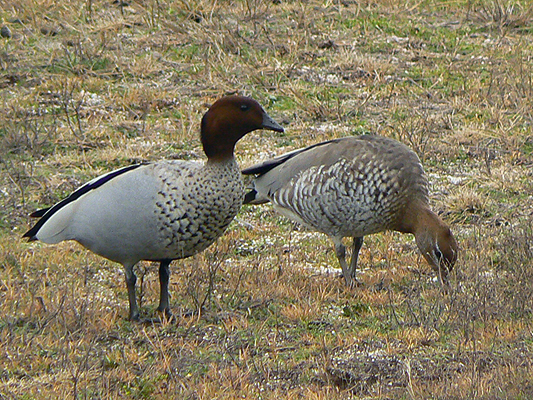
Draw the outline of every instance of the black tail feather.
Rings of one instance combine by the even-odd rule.
[[[51,207],[46,208],[40,209],[35,211],[30,214],[30,217],[35,218],[39,218],[43,216]]]
[[[255,200],[257,192],[255,189],[253,189],[251,190],[245,194],[243,204],[249,204]]]

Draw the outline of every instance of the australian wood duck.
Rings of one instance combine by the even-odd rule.
[[[227,96],[215,102],[203,117],[201,124],[201,140],[207,159],[206,164],[184,161],[164,161],[131,165],[95,178],[52,207],[34,212],[31,216],[42,217],[24,236],[31,240],[40,240],[46,243],[56,243],[66,240],[74,240],[95,253],[124,266],[130,307],[129,318],[135,320],[140,318],[135,293],[136,277],[133,267],[140,260],[159,261],[160,299],[158,310],[170,315],[168,289],[170,261],[177,259],[186,258],[204,250],[221,236],[241,207],[244,190],[240,170],[234,158],[234,147],[237,141],[249,132],[259,129],[268,129],[282,132],[283,128],[272,119],[254,99],[238,96]]]
[[[331,238],[347,284],[356,284],[356,271],[358,255],[365,235],[390,230],[414,234],[418,248],[431,266],[436,270],[441,282],[447,282],[447,274],[457,260],[458,245],[450,229],[430,208],[428,201],[428,182],[419,159],[413,151],[403,144],[393,139],[372,135],[365,135],[331,140],[293,151],[243,170],[243,174],[255,174],[254,189],[246,194],[244,203],[258,204],[271,201],[279,213],[314,230],[325,233]],[[351,263],[347,265],[345,257],[346,249],[342,242],[343,237],[353,237]]]

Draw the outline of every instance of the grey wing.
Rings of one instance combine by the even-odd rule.
[[[267,199],[303,172],[315,167],[327,167],[337,162],[343,158],[353,158],[353,149],[345,145],[350,144],[352,138],[343,138],[321,143],[288,153],[271,160],[259,165],[271,167],[254,179],[254,187],[257,193],[256,200],[262,200]],[[254,170],[252,167],[247,170]]]

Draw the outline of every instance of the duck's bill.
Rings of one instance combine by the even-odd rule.
[[[263,129],[269,129],[278,132],[284,132],[284,128],[275,121],[265,112],[264,114],[263,112],[263,123],[262,125]]]

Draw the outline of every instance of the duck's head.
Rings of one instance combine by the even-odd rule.
[[[450,229],[435,213],[427,210],[424,217],[425,223],[415,234],[417,244],[422,254],[427,261],[437,273],[440,281],[444,284],[448,284],[448,274],[453,268],[457,260],[459,251],[459,247],[458,243]]]
[[[248,97],[234,95],[221,98],[213,104],[202,118],[201,129],[201,139],[204,151],[210,161],[221,161],[233,157],[234,146],[238,140],[248,133],[258,129],[267,129],[279,132],[283,132],[284,129],[269,116],[259,104],[258,102]]]

